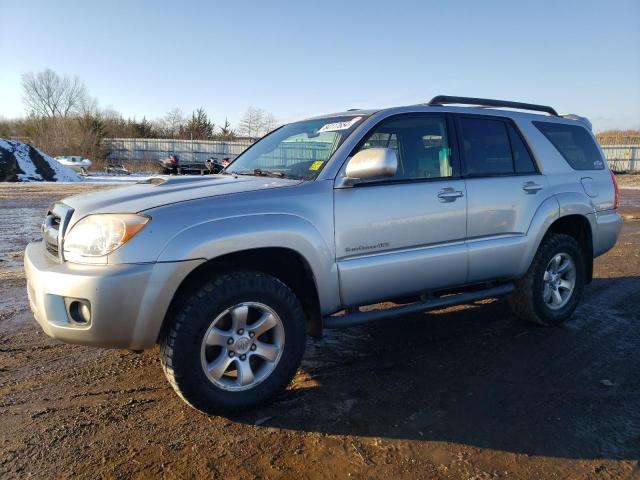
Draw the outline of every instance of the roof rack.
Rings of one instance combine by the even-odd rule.
[[[459,104],[489,107],[502,107],[536,111],[545,112],[554,116],[559,116],[555,109],[549,106],[501,100],[466,97],[451,96],[443,95],[439,95],[432,98],[428,103],[428,105],[433,106],[448,104]]]

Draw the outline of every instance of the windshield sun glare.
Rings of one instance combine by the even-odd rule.
[[[225,172],[233,174],[260,175],[287,178],[312,179],[316,177],[340,145],[362,120],[363,116],[340,116],[304,121],[285,125],[264,137],[248,149],[226,168]]]

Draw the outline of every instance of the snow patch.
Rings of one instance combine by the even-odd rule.
[[[83,177],[69,168],[64,166],[54,159],[37,148],[36,147],[32,147],[40,154],[54,171],[54,174],[56,181],[63,182],[74,182],[83,181]]]
[[[25,182],[42,181],[46,180],[68,182],[76,182],[83,181],[82,177],[70,169],[62,165],[48,155],[36,148],[22,142],[0,139],[0,148],[12,153],[20,170],[25,173],[15,175],[18,177],[18,181]],[[49,166],[54,173],[53,179],[46,179],[38,172],[36,164],[30,155],[30,149],[35,150]]]
[[[0,139],[0,147],[8,151],[13,153],[19,168],[25,173],[21,174],[18,174],[19,181],[42,181],[43,179],[41,175],[37,173],[35,165],[31,160],[29,156],[29,149],[28,145],[20,142],[7,141]]]

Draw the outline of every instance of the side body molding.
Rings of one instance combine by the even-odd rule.
[[[164,247],[158,259],[159,262],[169,262],[190,259],[213,259],[229,253],[235,253],[245,250],[274,247],[287,248],[299,253],[307,262],[313,273],[321,308],[323,314],[332,313],[339,309],[338,273],[333,251],[323,239],[321,234],[311,223],[300,216],[282,213],[274,214],[254,214],[220,218],[193,225],[174,236]]]

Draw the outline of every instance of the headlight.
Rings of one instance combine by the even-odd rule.
[[[150,219],[146,216],[135,214],[94,214],[84,218],[74,225],[64,239],[63,247],[66,260],[80,260],[84,257],[99,257],[109,254],[127,242],[141,230]]]

